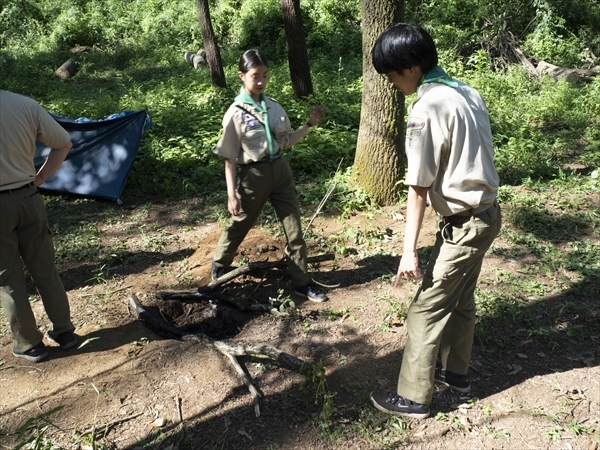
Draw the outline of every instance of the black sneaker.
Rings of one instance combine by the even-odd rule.
[[[12,352],[15,357],[23,358],[29,361],[36,363],[41,361],[47,358],[49,354],[43,342],[39,343],[30,349],[24,352],[21,352],[13,348]]]
[[[328,298],[324,293],[320,292],[314,283],[309,283],[301,287],[295,288],[295,293],[299,295],[307,298],[311,301],[316,302],[325,302]]]
[[[65,351],[71,349],[77,345],[77,340],[73,332],[65,332],[60,334],[55,337],[51,337],[47,331],[46,338],[50,341],[54,343],[59,344],[61,350]]]
[[[213,281],[215,281],[219,278],[226,274],[228,270],[226,267],[222,266],[216,266],[213,261],[212,265],[211,276],[211,277]]]
[[[397,415],[421,419],[429,417],[430,411],[429,405],[417,403],[400,396],[394,392],[382,391],[374,391],[369,395],[374,406],[379,410],[388,414]]]
[[[467,375],[461,375],[450,372],[445,369],[438,363],[435,370],[435,380],[443,383],[449,386],[453,390],[460,393],[469,393],[471,388]]]

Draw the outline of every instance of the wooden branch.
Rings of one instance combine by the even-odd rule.
[[[143,320],[153,327],[168,333],[176,338],[186,341],[195,341],[218,351],[228,358],[250,392],[253,399],[255,413],[258,418],[260,414],[259,402],[261,394],[253,384],[252,380],[236,358],[240,356],[252,356],[259,355],[275,361],[284,367],[310,377],[314,375],[320,377],[324,375],[314,364],[302,360],[267,344],[231,346],[221,341],[215,340],[204,334],[186,334],[177,328],[157,318],[146,310],[141,304],[135,295],[131,295],[128,300],[128,305],[138,318]]]
[[[95,435],[101,433],[101,432],[105,434],[108,430],[114,426],[122,423],[137,417],[143,414],[143,412],[133,414],[126,417],[114,420],[106,424],[96,426],[84,431],[79,435],[84,436],[93,433]]]
[[[247,302],[233,298],[228,297],[217,293],[212,289],[206,289],[203,287],[193,290],[185,291],[173,291],[169,290],[165,291],[158,291],[157,296],[164,300],[197,301],[202,299],[213,300],[218,300],[228,304],[242,311],[249,311],[264,312],[279,316],[288,316],[288,313],[282,313],[275,306],[259,303],[254,303],[250,304]]]
[[[169,324],[161,321],[153,315],[146,310],[141,304],[135,295],[131,295],[128,300],[128,306],[132,309],[135,314],[136,318],[143,320],[155,328],[166,332],[171,335],[180,339],[185,335],[185,333]]]
[[[518,47],[517,45],[512,43],[513,42],[508,42],[508,44],[514,53],[521,62],[529,74],[536,78],[539,78],[540,74],[536,68]]]
[[[261,395],[260,393],[253,384],[250,377],[242,367],[235,356],[226,349],[228,348],[221,348],[217,344],[212,348],[215,348],[228,358],[232,364],[234,368],[250,392],[253,400],[255,414],[258,418],[260,415],[260,399]],[[218,340],[213,343],[218,343]]]
[[[215,291],[218,286],[239,276],[254,271],[264,271],[279,267],[284,267],[286,264],[284,257],[280,260],[251,263],[245,266],[237,268],[229,272],[205,286],[192,290],[169,290],[157,291],[157,297],[166,300],[180,300],[197,301],[203,299],[211,300],[212,299],[221,301],[230,305],[242,311],[249,311],[266,312],[278,316],[288,316],[288,314],[280,311],[274,306],[261,303],[252,303],[222,295]],[[307,258],[309,263],[321,262],[334,259],[335,254],[325,254]],[[325,287],[338,287],[336,286],[329,286],[317,283]]]
[[[212,290],[213,289],[241,275],[255,271],[264,270],[268,270],[279,267],[285,267],[286,263],[285,258],[281,258],[280,260],[268,262],[270,261],[252,263],[235,269],[227,273],[216,280],[212,281],[204,287]],[[335,254],[324,254],[311,257],[308,258],[308,263],[322,262],[335,259]]]
[[[549,63],[545,61],[540,61],[537,66],[537,71],[541,74],[548,74],[557,80],[564,81],[571,83],[577,83],[582,78],[590,78],[599,74],[596,71],[585,69],[578,69],[562,68]]]
[[[341,158],[333,178],[335,180],[326,192],[323,198],[317,208],[314,214],[311,218],[308,224],[305,228],[303,235],[303,239],[305,237],[312,224],[314,220],[320,212],[323,207],[331,194],[334,190],[338,181],[335,176],[339,173],[341,165],[344,159],[345,158]]]

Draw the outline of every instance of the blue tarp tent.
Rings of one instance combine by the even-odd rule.
[[[151,128],[150,120],[145,110],[116,114],[104,120],[96,121],[82,121],[52,115],[55,120],[70,133],[73,146],[64,163],[40,188],[51,193],[67,193],[119,201],[139,146],[140,140],[145,127]],[[34,162],[36,169],[40,168],[51,149],[37,141]]]

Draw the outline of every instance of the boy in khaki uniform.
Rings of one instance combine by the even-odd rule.
[[[1,90],[0,95],[0,215],[2,219],[0,223],[0,301],[10,324],[14,356],[38,363],[50,355],[42,341],[43,335],[38,329],[29,301],[23,268],[25,264],[40,294],[45,310],[52,325],[46,336],[49,340],[58,343],[63,351],[73,348],[77,343],[70,315],[68,298],[55,266],[54,249],[43,200],[36,189],[59,168],[72,146],[69,134],[35,101],[24,96]],[[36,174],[33,160],[36,139],[52,148],[43,166]]]
[[[311,111],[308,122],[296,131],[292,131],[288,116],[279,103],[264,94],[269,75],[266,59],[258,50],[248,50],[240,58],[238,75],[243,84],[239,94],[223,118],[223,133],[215,150],[216,154],[225,158],[225,174],[228,197],[228,209],[232,216],[230,224],[222,233],[212,263],[212,280],[223,276],[232,263],[237,249],[258,218],[266,202],[270,200],[283,227],[287,240],[286,256],[290,275],[297,294],[316,302],[326,301],[327,297],[311,282],[308,274],[306,245],[302,234],[299,205],[296,194],[293,176],[288,161],[280,155],[280,150],[292,146],[303,138],[312,126],[320,122],[323,116],[320,107]]]
[[[429,416],[435,378],[460,392],[469,392],[470,386],[467,376],[471,355],[475,323],[474,292],[484,256],[501,229],[501,215],[496,199],[499,180],[493,161],[491,129],[486,105],[477,91],[469,86],[450,77],[437,65],[437,51],[431,37],[422,27],[398,22],[380,35],[373,48],[372,58],[375,69],[381,73],[405,95],[417,93],[417,98],[409,108],[406,139],[408,166],[405,184],[409,185],[404,249],[396,277],[395,288],[402,280],[418,277],[420,273],[416,248],[427,200],[438,215],[438,227],[435,244],[420,287],[408,310],[407,319],[408,336],[396,391],[376,391],[371,393],[371,400],[376,408],[386,413],[424,419]]]

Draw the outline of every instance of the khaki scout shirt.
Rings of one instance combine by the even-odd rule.
[[[406,135],[406,150],[408,166],[405,184],[430,188],[428,192],[429,202],[435,211],[444,216],[450,216],[471,209],[484,209],[492,204],[497,194],[499,181],[493,160],[492,138],[488,112],[484,101],[476,90],[460,81],[456,89],[440,83],[425,83],[418,88],[418,97],[409,108]]]
[[[70,137],[69,133],[63,128],[33,99],[6,91],[0,90],[0,190],[14,189],[25,185],[35,180],[36,172],[33,160],[36,148],[35,141],[39,140],[51,148],[61,148],[68,144]]]
[[[234,102],[229,108],[223,119],[223,133],[214,152],[221,157],[236,160],[238,164],[246,164],[258,161],[270,154],[262,114],[249,104],[245,103]],[[289,147],[289,137],[292,131],[288,116],[280,104],[270,97],[266,97],[266,102],[270,127],[272,132],[273,140],[273,152],[275,153],[284,148]]]

